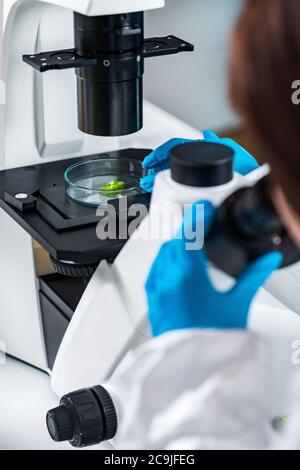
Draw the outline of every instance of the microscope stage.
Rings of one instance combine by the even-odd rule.
[[[31,235],[55,260],[82,265],[95,264],[104,259],[111,260],[115,258],[125,244],[126,240],[101,240],[96,237],[96,226],[102,218],[96,215],[96,208],[88,207],[73,202],[66,194],[66,189],[64,179],[64,173],[72,164],[102,158],[128,158],[141,161],[149,154],[150,150],[142,149],[128,149],[78,158],[0,171],[0,207]],[[139,202],[148,206],[150,202],[150,195],[145,193],[128,198],[128,207]],[[110,202],[118,209],[118,200]]]

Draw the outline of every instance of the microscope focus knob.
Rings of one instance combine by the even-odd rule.
[[[99,263],[84,265],[72,264],[55,260],[52,256],[49,256],[50,263],[55,272],[66,277],[81,278],[89,280],[93,275],[97,269]]]
[[[209,187],[220,186],[229,183],[233,178],[234,151],[230,147],[220,144],[201,141],[197,141],[176,146],[171,152],[170,158],[171,162],[171,171],[172,179],[176,182],[187,186],[208,188]]]
[[[50,435],[55,442],[69,441],[72,446],[77,447],[84,447],[101,443],[101,442],[112,439],[116,435],[117,429],[117,416],[114,404],[108,392],[101,386],[96,386],[91,388],[82,389],[63,396],[60,402],[60,406],[49,411],[46,418],[47,426]]]
[[[74,426],[72,416],[68,409],[64,406],[60,406],[48,412],[47,417],[47,424],[48,430],[53,440],[58,442],[72,440],[74,433]]]

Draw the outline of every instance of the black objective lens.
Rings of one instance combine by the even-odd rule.
[[[143,12],[120,15],[114,15],[90,17],[74,12],[75,42],[76,51],[78,55],[94,57],[98,59],[98,65],[76,69],[77,80],[78,110],[79,129],[88,134],[99,136],[116,136],[127,135],[139,131],[143,126],[143,86],[144,58],[142,53],[144,40],[144,17]]]
[[[269,176],[261,180],[253,187],[240,189],[226,200],[222,206],[218,209],[216,219],[211,231],[206,241],[206,250],[209,260],[224,272],[236,279],[250,263],[261,256],[274,251],[280,251],[283,255],[282,267],[290,266],[300,260],[300,251],[288,234],[279,217],[272,202],[269,180]]]
[[[46,418],[47,426],[50,435],[55,442],[69,441],[72,446],[77,447],[84,447],[94,445],[113,438],[117,431],[117,417],[115,408],[112,399],[106,390],[100,386],[96,386],[91,388],[79,390],[64,396],[60,402],[60,406],[49,411]]]

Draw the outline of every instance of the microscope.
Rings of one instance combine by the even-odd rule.
[[[6,84],[6,104],[4,108],[0,164],[0,225],[2,229],[0,253],[1,264],[0,333],[8,354],[58,377],[53,383],[53,389],[60,394],[58,383],[65,373],[63,364],[69,359],[69,338],[63,343],[63,338],[73,323],[70,333],[76,344],[78,321],[84,311],[97,311],[103,321],[102,333],[107,327],[105,353],[100,360],[100,378],[112,370],[129,346],[129,341],[123,339],[123,324],[127,318],[117,323],[98,295],[100,277],[98,269],[103,261],[111,263],[122,249],[126,241],[118,237],[114,240],[99,240],[95,230],[102,217],[96,214],[96,204],[83,198],[101,194],[105,200],[113,199],[114,192],[99,189],[110,181],[102,182],[104,173],[108,171],[128,178],[131,186],[121,194],[130,206],[139,203],[149,205],[150,197],[139,189],[137,182],[144,173],[141,162],[150,150],[137,148],[122,149],[122,137],[138,132],[143,126],[143,76],[145,59],[194,50],[192,45],[171,35],[161,38],[144,39],[144,11],[164,7],[164,0],[37,0],[5,1],[5,31],[3,43],[4,80]],[[86,194],[79,198],[81,189],[76,175],[81,171],[86,179]],[[97,166],[99,181],[94,189],[88,186],[91,172]],[[83,365],[85,370],[94,370],[92,363]],[[65,383],[64,390],[72,388],[74,383]],[[59,350],[60,361],[55,365]],[[84,373],[82,384],[87,380]],[[91,337],[88,342],[95,345]]]
[[[144,39],[143,11],[164,7],[164,0],[48,0],[32,1],[12,1],[7,16],[4,43],[4,71],[6,86],[5,124],[0,177],[0,222],[2,231],[1,258],[0,334],[6,345],[7,353],[50,374],[52,390],[60,397],[74,390],[106,383],[128,351],[151,338],[147,317],[147,304],[144,286],[151,266],[163,242],[174,236],[182,221],[182,207],[201,199],[209,199],[219,208],[237,191],[252,187],[267,174],[264,167],[245,178],[233,173],[233,154],[220,155],[220,146],[212,146],[207,160],[207,145],[201,158],[202,149],[193,146],[189,160],[186,147],[171,169],[158,175],[152,199],[139,188],[138,180],[145,174],[141,163],[150,150],[141,148],[122,149],[121,137],[137,132],[143,127],[143,85],[144,63],[147,58],[192,51],[193,45],[172,35],[161,38]],[[123,219],[121,202],[131,209],[150,208],[128,239],[120,236],[102,239],[96,229],[106,219],[102,209],[107,204],[114,207],[119,220]],[[97,407],[100,402],[113,410],[106,390],[98,386],[96,390],[85,389],[84,399],[91,400],[91,392]],[[111,411],[112,429],[108,435],[94,436],[84,442],[75,440],[73,444],[81,446],[109,438],[115,433],[115,415]],[[281,273],[272,290],[276,298],[286,276]],[[54,438],[58,416],[48,422]],[[297,261],[299,253],[292,247],[293,255],[287,264]],[[67,436],[57,436],[59,440],[72,440],[72,428]],[[300,279],[299,264],[294,279]],[[112,177],[105,181],[102,177],[111,173]],[[115,175],[121,175],[121,181],[114,180]],[[125,220],[130,225],[132,221],[130,217]]]

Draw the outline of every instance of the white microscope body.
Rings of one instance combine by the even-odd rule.
[[[5,169],[98,153],[143,142],[143,138],[99,138],[81,133],[77,128],[76,90],[74,72],[69,70],[39,74],[22,62],[22,54],[73,47],[72,11],[89,16],[127,13],[164,7],[164,0],[83,0],[39,1],[21,0],[10,2],[10,11],[5,11],[6,25],[4,40],[4,77],[6,84],[6,101],[3,132],[4,138],[0,159],[1,167]],[[144,286],[151,265],[163,241],[171,237],[181,221],[180,215],[167,235],[149,236],[149,232],[157,229],[157,214],[171,214],[173,204],[191,204],[200,199],[210,199],[217,206],[238,187],[253,184],[265,170],[261,170],[245,179],[236,174],[234,181],[226,186],[212,191],[182,187],[171,182],[168,170],[157,177],[151,212],[111,266],[103,260],[90,281],[72,319],[59,349],[52,372],[52,389],[60,396],[72,390],[106,382],[127,351],[151,337],[147,320],[147,305]],[[1,291],[0,300],[0,338],[4,339],[9,354],[50,373],[46,356],[38,293],[38,282],[35,263],[32,238],[1,209],[0,214],[1,235],[0,256],[1,263],[0,278]],[[278,300],[282,299],[291,310],[297,302],[287,296],[290,274],[280,273],[275,276],[270,290]],[[295,266],[292,279],[297,287],[299,276],[299,266]],[[300,335],[300,319],[299,327],[295,333]]]
[[[4,0],[4,31],[2,40],[3,46],[3,78],[6,87],[5,106],[1,106],[0,169],[4,169],[32,165],[119,149],[122,145],[120,138],[99,138],[79,132],[77,125],[76,84],[74,70],[52,71],[46,74],[39,74],[22,61],[22,54],[38,52],[42,50],[57,50],[74,47],[73,11],[89,16],[115,14],[149,10],[164,7],[164,0],[42,0],[38,1],[24,0]],[[0,276],[1,291],[0,300],[0,336],[6,346],[7,353],[41,369],[48,370],[38,295],[38,286],[32,238],[2,210],[0,210],[1,241],[0,248],[1,269]],[[126,139],[123,145],[130,146],[134,140]]]

